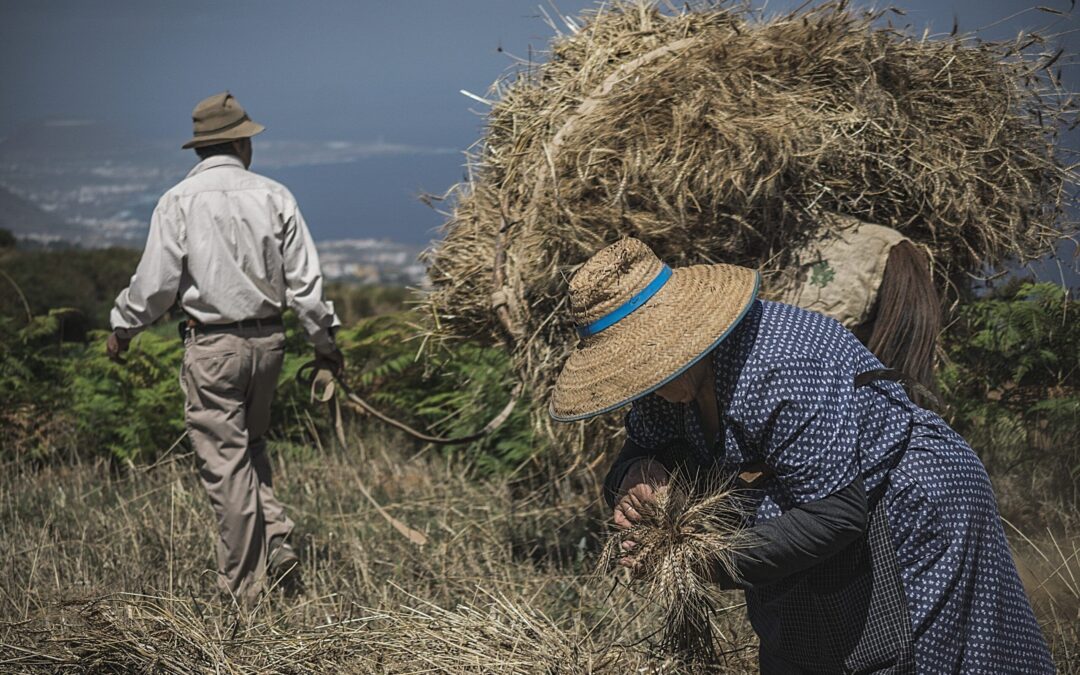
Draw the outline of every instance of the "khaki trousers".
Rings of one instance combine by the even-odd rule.
[[[187,337],[180,379],[186,396],[186,427],[196,455],[200,477],[218,519],[219,535],[217,544],[218,582],[222,588],[244,603],[254,600],[265,585],[268,539],[278,535],[287,535],[294,526],[273,493],[270,464],[266,454],[265,435],[270,423],[270,408],[284,356],[285,337],[281,327],[253,327],[224,332],[199,333],[195,328]]]

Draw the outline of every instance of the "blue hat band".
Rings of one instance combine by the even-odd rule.
[[[667,283],[672,275],[672,270],[668,265],[664,264],[660,272],[652,282],[622,305],[616,309],[593,322],[577,328],[578,335],[583,338],[597,334],[615,324],[641,307]]]

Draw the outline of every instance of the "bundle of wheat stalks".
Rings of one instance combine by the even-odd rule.
[[[426,302],[438,335],[479,337],[508,344],[535,400],[545,404],[554,377],[576,338],[564,307],[568,277],[590,254],[626,234],[640,238],[674,265],[724,261],[759,267],[776,281],[795,247],[830,213],[840,213],[896,228],[930,250],[943,280],[1010,258],[1030,258],[1047,253],[1069,224],[1063,213],[1077,178],[1059,154],[1057,131],[1074,118],[1074,109],[1051,70],[1055,59],[1039,36],[1023,34],[1009,44],[985,44],[968,35],[914,36],[891,25],[891,12],[858,12],[839,1],[767,19],[744,6],[701,4],[682,11],[662,10],[651,2],[614,2],[567,23],[568,33],[556,36],[544,64],[527,66],[493,86],[486,133],[469,158],[469,180],[451,192],[452,210],[443,239],[427,254],[433,291]]]
[[[714,618],[722,603],[722,596],[716,582],[719,574],[738,579],[734,557],[738,550],[753,544],[753,538],[745,527],[748,504],[733,484],[707,480],[700,484],[676,474],[669,483],[655,491],[656,501],[642,505],[640,518],[630,529],[613,533],[606,543],[597,568],[598,574],[606,574],[621,561],[632,561],[629,574],[634,586],[663,611],[664,619],[659,641],[660,647],[686,660],[687,664],[714,665],[721,663],[724,652],[718,640],[723,638],[716,628]],[[632,541],[634,545],[629,551],[622,544]]]

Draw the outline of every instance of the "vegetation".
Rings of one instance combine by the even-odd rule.
[[[1074,508],[1080,506],[1080,333],[1077,329],[1076,303],[1067,289],[1055,284],[1015,280],[990,295],[961,307],[944,343],[947,358],[939,376],[951,424],[977,449],[992,475],[1008,476],[1021,472],[1039,472],[1054,477],[1049,492]]]
[[[293,378],[311,353],[292,317],[287,320],[288,354],[277,397],[271,444],[278,490],[297,520],[306,590],[293,597],[276,591],[251,613],[242,611],[213,587],[213,522],[183,434],[182,403],[177,377],[183,349],[170,321],[137,337],[122,366],[104,358],[104,331],[91,329],[81,341],[64,333],[88,284],[56,299],[59,309],[18,304],[0,314],[0,592],[0,662],[9,668],[62,670],[414,672],[419,669],[522,672],[688,671],[660,649],[672,618],[654,598],[609,590],[616,576],[593,577],[591,571],[602,558],[606,512],[598,498],[592,466],[560,466],[531,421],[531,403],[523,400],[499,432],[465,447],[438,452],[343,408],[344,447],[335,440],[334,407],[312,405],[309,391]],[[1080,556],[1077,533],[1078,364],[1075,300],[1059,285],[1016,282],[961,306],[944,339],[941,379],[945,415],[981,454],[994,480],[1022,576],[1064,673],[1080,669]],[[514,376],[505,352],[466,341],[424,343],[399,290],[332,288],[338,306],[356,314],[338,337],[349,360],[348,382],[358,395],[418,428],[455,436],[477,430],[506,403]],[[754,640],[735,593],[709,596],[712,649],[730,672],[752,672]],[[391,515],[426,533],[429,542],[420,548],[395,533],[360,493],[363,484]],[[0,265],[20,288],[31,286],[23,272]],[[103,326],[102,313],[86,317],[87,326]]]
[[[87,344],[57,343],[58,313],[54,312],[19,328],[12,319],[0,320],[0,427],[1,459],[111,456],[115,460],[152,461],[173,448],[183,434],[183,396],[177,382],[184,348],[169,326],[136,336],[121,365],[105,357],[105,331],[93,331]],[[349,363],[346,379],[360,396],[409,424],[454,438],[479,430],[507,402],[512,387],[505,354],[495,349],[467,343],[421,355],[414,329],[403,314],[366,318],[340,332],[337,339]],[[310,391],[294,379],[301,366],[313,357],[297,325],[289,318],[289,350],[277,395],[271,436],[277,439],[308,440],[312,429],[325,430],[331,422],[330,416],[311,407]],[[519,404],[500,434],[488,436],[459,450],[471,458],[475,467],[485,473],[520,464],[531,458],[535,448],[527,420],[527,404]],[[64,433],[45,433],[38,423],[50,418]]]
[[[167,337],[151,332],[138,337],[138,348],[129,351],[123,364],[113,363],[106,355],[104,346],[105,332],[97,332],[89,346],[66,365],[64,376],[70,397],[65,400],[66,411],[75,421],[79,448],[93,448],[122,460],[151,459],[160,451],[167,451],[180,441],[184,431],[183,414],[184,398],[178,384],[178,375],[184,350],[176,336]]]
[[[88,330],[108,328],[108,312],[118,291],[126,286],[138,262],[139,253],[128,249],[66,250],[25,250],[0,247],[0,315],[9,317],[45,314],[56,308],[69,308],[73,310],[67,317],[61,333],[66,340],[84,340]]]
[[[64,412],[69,400],[63,387],[67,362],[86,348],[81,345],[63,342],[59,337],[66,311],[54,310],[45,315],[14,318],[0,315],[0,450],[5,461],[14,458],[39,457],[55,454],[55,449],[70,443],[73,438],[73,418]]]
[[[107,330],[83,331],[81,341],[72,341],[65,327],[75,320],[82,326],[106,326],[113,296],[128,281],[103,272],[87,283],[49,286],[27,296],[28,307],[13,306],[0,313],[0,459],[94,458],[103,455],[119,461],[151,462],[174,448],[183,435],[183,396],[177,384],[183,349],[171,316],[134,339],[122,365],[107,360],[104,346]],[[334,285],[327,290],[346,326],[336,336],[349,364],[347,379],[356,393],[409,424],[451,437],[467,435],[480,428],[508,401],[512,385],[507,356],[500,350],[467,342],[423,344],[405,306],[407,289]],[[272,438],[306,442],[312,431],[329,429],[331,417],[311,407],[310,392],[294,379],[299,368],[313,356],[294,317],[286,316],[289,349],[276,400]],[[532,457],[536,449],[525,402],[519,404],[501,433],[450,451],[467,456],[475,469],[485,473],[518,466]],[[36,270],[46,252],[19,252],[8,259],[20,262],[10,268],[0,266],[16,289],[38,286]],[[68,268],[95,276],[93,264],[101,257],[97,251],[67,251]],[[66,309],[38,310],[47,301]]]
[[[174,455],[162,463],[117,474],[100,462],[30,471],[23,465],[8,465],[0,481],[0,669],[95,672],[222,673],[253,672],[401,673],[440,672],[558,673],[674,671],[668,657],[654,653],[646,639],[659,623],[654,609],[625,592],[611,593],[610,579],[595,580],[590,573],[599,546],[597,522],[605,516],[590,492],[514,494],[505,479],[477,480],[460,461],[412,453],[407,439],[373,430],[348,448],[335,447],[327,436],[320,455],[307,457],[280,444],[271,448],[275,463],[275,488],[295,519],[306,590],[294,597],[272,592],[255,611],[244,612],[216,590],[212,573],[215,524],[189,455]],[[727,594],[719,626],[725,633],[720,643],[734,672],[751,672],[753,640],[735,594]],[[417,547],[389,526],[359,492],[363,483],[389,512],[428,536],[428,544]]]

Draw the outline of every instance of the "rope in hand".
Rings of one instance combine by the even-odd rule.
[[[472,442],[490,434],[507,421],[521,396],[522,387],[520,383],[513,388],[510,399],[501,411],[477,432],[465,436],[450,438],[431,435],[417,430],[406,424],[380,411],[352,391],[350,387],[328,369],[322,367],[316,359],[303,365],[297,372],[296,380],[311,389],[312,399],[322,402],[330,402],[334,397],[339,386],[349,405],[371,415],[377,419],[404,432],[420,441],[440,445],[454,445]]]

